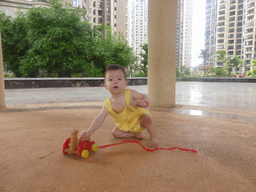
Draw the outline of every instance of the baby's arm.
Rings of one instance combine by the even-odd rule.
[[[134,90],[131,90],[131,97],[135,100],[135,104],[139,107],[145,108],[149,106],[148,105],[152,102],[151,101],[150,97],[146,94],[143,94],[138,92]]]
[[[87,131],[83,131],[80,133],[81,139],[85,139],[91,136],[101,125],[104,121],[107,115],[108,115],[106,106],[104,105],[102,110],[100,114],[94,119]]]

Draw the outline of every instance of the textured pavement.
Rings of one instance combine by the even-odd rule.
[[[137,144],[124,144],[99,150],[95,153],[91,153],[87,160],[70,155],[65,156],[61,154],[62,145],[74,129],[83,130],[88,128],[101,109],[104,100],[111,95],[102,87],[90,88],[28,89],[12,90],[6,90],[7,110],[0,112],[0,164],[1,168],[0,175],[0,191],[6,192],[49,191],[101,191],[130,191],[174,191],[183,192],[216,191],[231,192],[236,191],[256,192],[256,186],[256,137],[255,84],[176,82],[176,107],[169,109],[150,109],[160,140],[160,146],[164,148],[179,147],[197,150],[197,153],[176,150],[167,151],[146,152]],[[105,122],[91,137],[99,146],[122,141],[112,137],[111,132],[114,125],[111,117],[107,117]],[[145,130],[141,143],[146,147],[150,137]],[[147,93],[147,86],[134,86],[130,87],[143,93]]]

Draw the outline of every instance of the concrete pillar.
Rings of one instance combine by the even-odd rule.
[[[0,109],[4,109],[6,108],[5,99],[5,94],[4,79],[3,61],[2,49],[1,36],[1,30],[0,33]]]
[[[150,106],[158,108],[167,108],[175,106],[175,80],[176,52],[177,20],[178,0],[149,0],[148,11],[148,26],[149,38],[148,43],[149,47],[148,60],[148,93],[151,98],[152,102]]]

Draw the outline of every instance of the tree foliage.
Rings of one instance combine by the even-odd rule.
[[[126,41],[123,35],[120,33],[117,35],[113,34],[110,27],[108,27],[103,24],[102,25],[94,27],[93,34],[94,34],[93,43],[92,59],[94,66],[102,71],[102,76],[104,75],[106,68],[107,65],[112,64],[118,64],[122,66],[127,67],[136,60],[131,48]]]
[[[229,73],[230,76],[230,70],[232,57],[223,50],[219,50],[216,52],[217,60],[218,61],[220,61],[226,65],[224,66],[227,70]]]
[[[142,64],[140,68],[142,70],[146,77],[147,77],[148,71],[148,45],[149,44],[145,43],[142,45],[139,46],[143,48],[141,49],[143,49],[144,53],[142,52],[139,54],[142,58],[141,63]]]
[[[197,57],[203,59],[204,67],[204,74],[205,76],[206,72],[205,68],[206,62],[209,57],[209,54],[208,49],[201,49],[200,52],[199,56]]]
[[[103,25],[93,29],[92,25],[87,21],[82,21],[82,17],[86,14],[85,10],[78,8],[74,8],[69,5],[63,5],[62,0],[48,0],[49,6],[29,9],[26,13],[18,12],[17,17],[12,19],[8,17],[1,11],[0,16],[3,44],[3,57],[8,70],[13,71],[17,77],[37,77],[45,73],[49,76],[67,77],[74,76],[78,74],[85,73],[89,76],[103,76],[107,65],[110,64],[119,64],[126,67],[130,64],[134,62],[134,57],[131,49],[128,44],[122,36],[113,35],[110,29]]]

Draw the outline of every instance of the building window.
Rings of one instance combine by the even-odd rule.
[[[240,4],[238,7],[238,9],[242,9],[243,8],[243,4]]]
[[[99,2],[98,4],[98,8],[103,8],[103,2]]]
[[[230,34],[229,33],[228,38],[234,38],[234,34]],[[224,38],[224,35],[223,36]]]
[[[242,28],[237,28],[237,32],[242,32]]]
[[[234,32],[234,27],[233,29],[229,29],[230,34],[232,32]]]
[[[230,23],[229,26],[230,27],[234,27],[234,23]]]
[[[238,26],[242,26],[242,22],[238,22],[237,25]]]
[[[93,23],[96,23],[96,17],[93,18]]]
[[[93,7],[96,7],[96,2],[94,0],[93,5]]]
[[[232,46],[228,46],[228,50],[234,49],[233,48],[233,44]]]
[[[114,11],[117,11],[117,7],[114,7]]]
[[[101,17],[99,17],[98,20],[98,24],[101,24],[103,22],[103,18]]]
[[[107,12],[110,13],[111,12],[111,8],[107,8]]]
[[[239,21],[243,20],[243,16],[238,16],[238,21]]]
[[[118,24],[114,23],[114,27],[117,27],[117,25]]]
[[[93,13],[93,15],[96,15],[96,10],[94,8]]]
[[[237,39],[237,44],[241,44],[242,39],[241,41],[241,39]]]
[[[235,11],[232,12],[231,11],[229,15],[231,16],[235,15]]]
[[[103,11],[102,10],[98,10],[98,15],[101,16],[103,15]]]
[[[110,17],[111,16],[107,15],[107,21],[110,21]]]
[[[243,14],[243,10],[239,10],[238,13],[238,15],[242,15]]]
[[[229,39],[228,44],[234,44],[234,40],[230,40]]]
[[[237,34],[237,38],[241,38],[242,36],[242,34]]]

